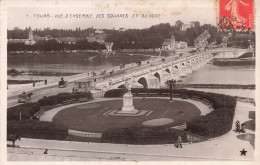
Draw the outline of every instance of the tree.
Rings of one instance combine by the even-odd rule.
[[[169,85],[170,89],[170,101],[172,101],[172,90],[174,86],[175,88],[177,81],[172,79],[173,80],[168,80],[165,82],[168,87]]]

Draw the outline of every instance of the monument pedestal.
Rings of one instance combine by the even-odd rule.
[[[133,94],[132,96],[131,92],[128,92],[124,94],[123,99],[123,105],[122,110],[117,113],[138,113],[138,110],[134,109],[133,102]]]

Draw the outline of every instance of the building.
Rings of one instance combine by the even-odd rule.
[[[181,49],[183,49],[187,47],[187,45],[188,47],[187,42],[177,41],[175,41],[175,37],[172,35],[170,39],[165,39],[164,43],[162,45],[162,49],[165,50]]]
[[[119,32],[123,32],[127,30],[124,28],[119,28]]]
[[[188,46],[187,42],[186,42],[179,41],[175,42],[175,48],[178,49],[184,49],[188,47]]]
[[[29,26],[29,32],[28,39],[8,39],[8,43],[24,43],[26,45],[33,45],[40,41],[46,41],[54,39],[58,41],[56,42],[60,42],[57,38],[53,38],[49,35],[48,35],[44,37],[40,37],[37,35],[33,35],[33,32],[31,28]]]
[[[58,39],[60,43],[72,44],[76,44],[77,40],[77,38],[73,37],[61,37]]]
[[[192,21],[188,24],[184,24],[182,25],[180,30],[183,31],[185,31],[189,28],[195,27],[199,27],[200,26],[200,22],[196,21]]]
[[[105,42],[106,34],[94,34],[92,33],[88,36],[87,37],[88,42],[97,42],[101,44],[103,44]]]
[[[230,37],[225,36],[224,37],[221,44],[222,44],[222,47],[226,48],[227,47],[228,39]]]
[[[170,39],[165,39],[165,40],[162,45],[162,49],[165,50],[171,50],[175,48],[175,37],[172,35]]]
[[[208,31],[206,30],[198,36],[194,41],[194,45],[196,48],[205,49],[205,48],[208,44],[208,41],[207,41],[210,37],[210,35]]]
[[[181,27],[181,31],[185,31],[189,28],[193,27],[192,24],[183,24]]]
[[[29,34],[27,39],[8,39],[8,43],[22,43],[26,45],[34,45],[36,42],[33,37],[33,33],[31,27],[29,27]]]
[[[106,47],[106,49],[108,52],[112,52],[113,50],[112,51],[113,43],[114,42],[106,42],[104,43]]]
[[[103,34],[105,32],[101,29],[96,29],[95,32],[97,34]]]

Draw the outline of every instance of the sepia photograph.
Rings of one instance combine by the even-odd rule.
[[[4,1],[0,4],[5,14],[1,18],[1,68],[1,94],[7,93],[1,96],[1,121],[6,124],[1,126],[1,147],[6,156],[6,162],[10,164],[22,162],[29,162],[33,163],[50,161],[105,162],[160,162],[173,163],[179,161],[241,161],[253,164],[256,160],[257,151],[256,142],[256,83],[257,78],[256,45],[256,0],[164,0],[160,1],[150,0],[120,1],[116,0],[100,1],[30,1]]]

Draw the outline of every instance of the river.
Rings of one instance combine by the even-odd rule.
[[[121,64],[126,64],[131,63],[142,60],[146,60],[150,58],[146,56],[124,56],[127,58],[122,58],[122,55],[111,58],[99,60],[89,61],[89,55],[88,58],[84,58],[81,55],[71,58],[71,56],[64,58],[62,56],[51,58],[49,54],[48,56],[41,56],[41,58],[37,58],[37,56],[33,56],[33,58],[8,58],[8,69],[15,69],[19,71],[23,70],[26,71],[35,71],[50,72],[73,73],[77,73],[90,72],[111,67],[112,66],[118,66]],[[215,66],[211,64],[207,64],[198,70],[194,71],[186,77],[182,79],[183,83],[190,84],[238,84],[240,85],[255,84],[255,66]],[[46,79],[49,80],[54,78],[57,79],[57,77],[51,76],[20,75],[16,76],[10,76],[9,74],[8,79],[15,80],[42,80]]]
[[[138,61],[151,59],[149,56],[133,56],[122,54],[117,54],[110,58],[104,59],[106,58],[101,58],[97,59],[93,57],[98,55],[93,53],[88,54],[76,53],[72,54],[63,54],[65,55],[57,54],[46,54],[46,56],[42,55],[25,55],[25,57],[21,57],[21,55],[8,55],[7,65],[8,69],[15,69],[19,71],[31,71],[46,72],[73,73],[77,73],[94,72],[98,70],[105,70],[111,67],[118,66],[121,64],[125,64],[134,63]],[[8,79],[13,80],[43,80],[58,79],[53,76],[46,76],[24,75],[18,75],[14,76],[8,75]]]
[[[198,70],[194,71],[193,72],[193,73],[184,78],[182,78],[182,82],[186,84],[231,84],[248,85],[255,84],[255,67],[253,66],[215,66],[211,64],[207,64]]]

